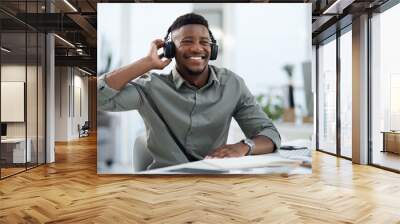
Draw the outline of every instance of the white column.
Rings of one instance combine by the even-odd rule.
[[[55,147],[54,143],[55,127],[55,68],[55,55],[54,50],[55,46],[54,41],[54,35],[50,33],[46,35],[46,60],[47,64],[46,71],[46,83],[47,87],[46,98],[46,144],[46,163],[51,163],[55,161]]]
[[[352,68],[353,77],[352,78],[352,93],[353,97],[352,106],[352,162],[359,164],[368,164],[368,81],[368,63],[367,59],[368,55],[368,15],[361,15],[361,16],[353,20],[352,27]]]

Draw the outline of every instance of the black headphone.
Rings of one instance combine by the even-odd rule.
[[[175,55],[175,49],[176,47],[173,41],[172,40],[172,36],[170,40],[168,40],[171,32],[171,28],[169,28],[167,33],[165,37],[164,36],[164,41],[165,43],[163,49],[164,51],[163,56],[167,58],[173,58]],[[210,37],[211,37],[211,49],[210,60],[215,60],[217,59],[218,51],[218,46],[216,41],[210,30],[208,29]]]

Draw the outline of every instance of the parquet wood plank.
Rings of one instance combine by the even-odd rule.
[[[284,177],[277,175],[191,176],[151,176],[119,175],[96,175],[96,137],[92,136],[78,141],[56,144],[56,163],[42,166],[0,181],[0,223],[154,223],[364,223],[400,223],[400,175],[369,166],[356,165],[348,161],[318,152],[313,153],[313,174]]]

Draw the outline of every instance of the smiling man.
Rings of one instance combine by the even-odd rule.
[[[100,109],[108,111],[115,111],[138,110],[145,122],[147,134],[147,147],[153,157],[153,162],[147,169],[163,167],[198,160],[205,159],[232,157],[270,153],[280,147],[280,135],[272,123],[259,106],[241,78],[230,70],[209,65],[209,60],[215,60],[218,52],[218,46],[208,26],[208,22],[200,15],[189,13],[177,18],[168,30],[165,40],[157,39],[152,42],[148,55],[131,64],[99,77],[98,84],[98,104]],[[234,144],[226,144],[230,125],[232,117],[236,120],[246,136],[243,140]],[[149,71],[156,69],[162,69],[170,63],[174,56],[176,64],[175,68],[168,74],[158,74]],[[164,47],[164,57],[158,55],[157,50]]]

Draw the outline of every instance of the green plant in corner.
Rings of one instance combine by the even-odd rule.
[[[269,118],[275,121],[281,118],[284,112],[283,105],[283,98],[280,96],[273,96],[269,95],[267,100],[265,100],[265,95],[261,94],[256,97],[256,98],[263,110],[267,115]]]

